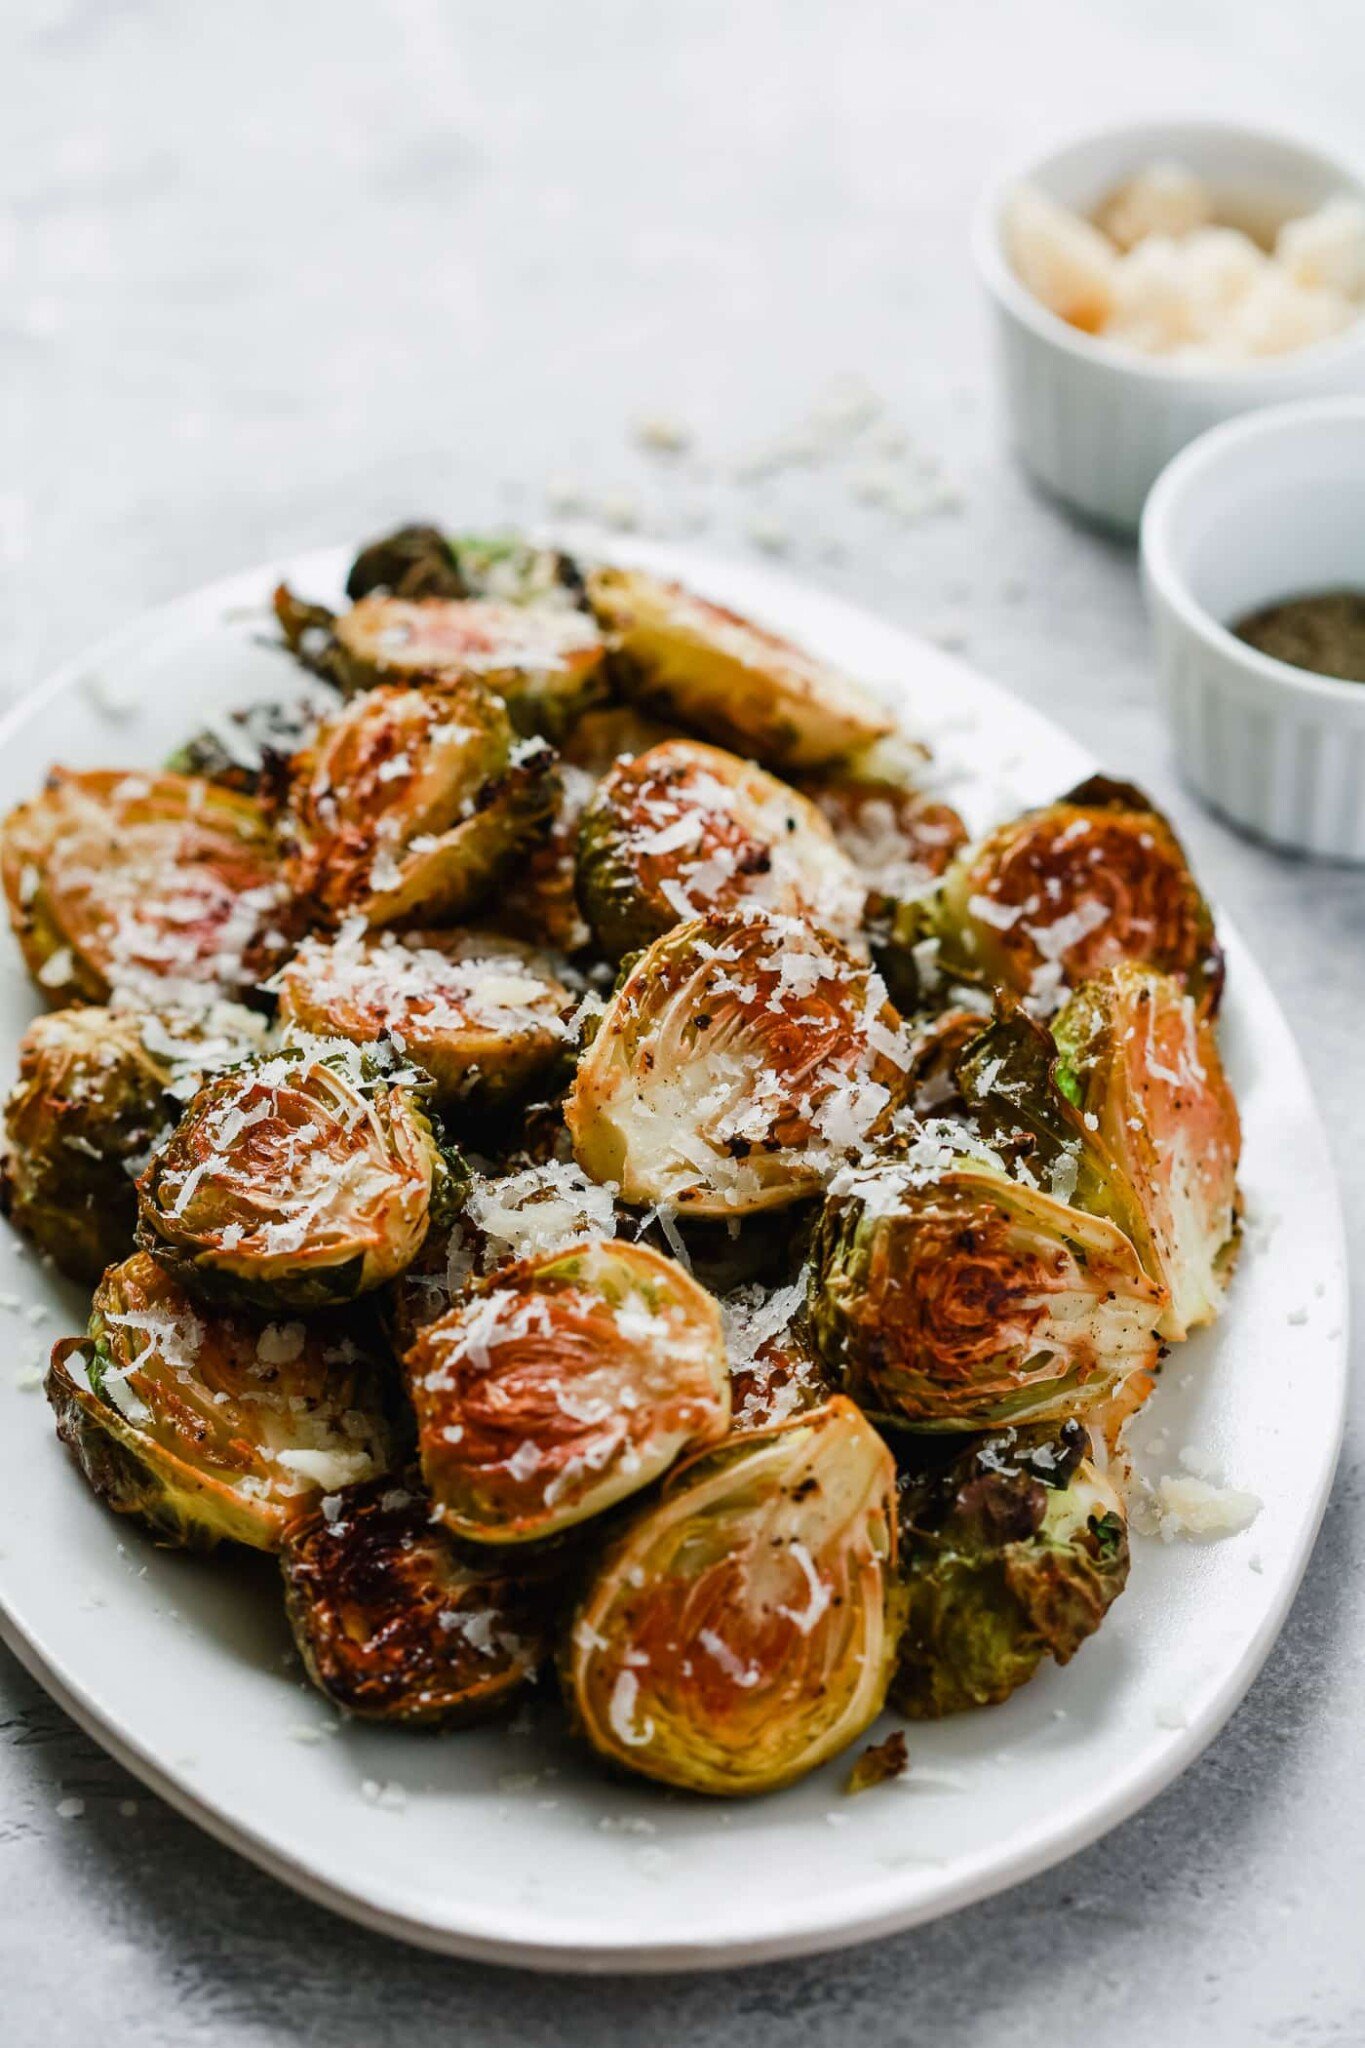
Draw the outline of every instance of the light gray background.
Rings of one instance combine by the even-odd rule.
[[[927,0],[893,7],[870,0],[317,0],[7,0],[0,15],[0,695],[20,691],[84,642],[152,602],[267,555],[362,534],[404,514],[475,523],[542,512],[547,491],[722,549],[782,544],[793,569],[956,644],[1170,803],[1209,884],[1246,932],[1292,1017],[1332,1128],[1358,1267],[1365,1252],[1365,900],[1360,873],[1305,867],[1238,841],[1179,790],[1153,708],[1150,653],[1129,551],[1076,529],[1023,485],[1001,445],[964,236],[972,195],[995,162],[1092,120],[1172,109],[1266,116],[1340,142],[1360,133],[1365,35],[1359,0]],[[892,2044],[1312,2044],[1365,2041],[1362,1506],[1358,1401],[1352,1438],[1305,1589],[1263,1677],[1206,1758],[1145,1814],[1060,1870],[957,1919],[845,1956],[690,1982],[554,1983],[441,1962],[362,1934],[301,1902],[203,1838],[101,1756],[0,1652],[0,2039],[15,2045],[472,2044]],[[796,429],[829,379],[863,376],[912,438],[912,459],[878,457],[870,442],[757,485],[734,475],[748,452]],[[631,422],[659,412],[691,422],[696,454],[671,464],[631,444]],[[939,460],[950,504],[916,518],[925,456]]]

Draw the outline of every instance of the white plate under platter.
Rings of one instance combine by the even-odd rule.
[[[835,1947],[919,1923],[997,1891],[1080,1849],[1152,1798],[1206,1746],[1245,1692],[1283,1623],[1313,1542],[1335,1465],[1345,1404],[1346,1306],[1342,1224],[1324,1135],[1289,1031],[1253,960],[1224,926],[1230,968],[1223,1045],[1244,1114],[1248,1242],[1223,1323],[1175,1353],[1136,1433],[1154,1469],[1174,1469],[1184,1447],[1264,1505],[1249,1531],[1207,1547],[1137,1538],[1130,1586],[1101,1631],[1066,1670],[1048,1669],[1003,1707],[911,1730],[908,1777],[855,1800],[843,1796],[844,1760],[781,1795],[728,1806],[611,1781],[563,1738],[549,1699],[529,1722],[436,1737],[339,1724],[292,1659],[272,1564],[254,1557],[193,1558],[160,1550],[100,1508],[58,1445],[34,1375],[53,1336],[82,1327],[85,1302],[0,1228],[0,1323],[14,1368],[0,1372],[0,1631],[29,1670],[90,1733],[190,1818],[300,1891],[364,1923],[440,1951],[542,1968],[607,1971],[717,1967]],[[211,713],[292,688],[298,671],[270,645],[269,593],[281,576],[320,598],[337,598],[347,555],[331,550],[235,576],[144,617],[64,669],[0,726],[0,807],[31,794],[54,759],[77,767],[154,764]],[[669,572],[800,639],[892,693],[945,757],[974,771],[953,793],[975,824],[1059,792],[1094,765],[1071,739],[964,663],[839,601],[758,568],[623,542],[611,554]],[[14,948],[0,950],[0,1043],[10,1049],[36,1006]]]

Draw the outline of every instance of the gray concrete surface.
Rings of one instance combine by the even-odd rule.
[[[1001,449],[964,238],[971,198],[995,160],[1090,119],[1172,108],[1264,115],[1347,141],[1359,130],[1365,27],[1357,0],[1051,0],[879,5],[876,0],[447,0],[272,0],[8,0],[0,19],[0,692],[18,693],[80,644],[151,602],[269,554],[363,533],[400,514],[475,522],[539,513],[547,491],[722,548],[783,547],[792,569],[946,638],[1169,800],[1209,882],[1252,941],[1293,1019],[1332,1127],[1358,1270],[1365,1257],[1365,889],[1359,874],[1306,867],[1239,842],[1179,790],[1152,707],[1151,662],[1130,553],[1075,528],[1027,489]],[[971,2044],[1293,2044],[1365,2042],[1362,1501],[1359,1400],[1351,1442],[1304,1591],[1268,1667],[1225,1734],[1176,1788],[1100,1846],[1013,1894],[910,1936],[840,1957],[690,1982],[554,1983],[444,1963],[363,1935],[304,1904],[208,1842],[123,1775],[0,1656],[0,2039],[14,2048],[246,2048],[246,2044],[628,2044]],[[832,378],[864,377],[911,437],[914,461],[858,446],[758,483],[734,475],[747,453],[794,429]],[[671,463],[631,444],[630,422],[656,412],[691,422],[696,453]],[[924,454],[940,460],[951,503],[908,517],[935,495],[920,479]]]

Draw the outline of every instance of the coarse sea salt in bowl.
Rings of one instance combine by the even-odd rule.
[[[1033,192],[1090,219],[1121,186],[1153,167],[1179,165],[1206,190],[1215,223],[1240,230],[1268,250],[1282,226],[1338,201],[1365,205],[1365,180],[1346,162],[1314,147],[1269,132],[1210,120],[1151,121],[1108,129],[1068,143],[993,182],[979,204],[974,233],[975,259],[993,305],[1008,426],[1020,459],[1039,482],[1085,517],[1126,533],[1136,528],[1148,490],[1172,456],[1200,433],[1240,413],[1289,400],[1365,391],[1365,318],[1355,317],[1334,334],[1282,352],[1221,361],[1217,348],[1193,346],[1162,355],[1074,324],[1049,308],[1022,279],[1009,248],[1011,213],[1020,193]]]

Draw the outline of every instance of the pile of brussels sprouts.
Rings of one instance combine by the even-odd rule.
[[[1098,1626],[1129,1571],[1120,1430],[1151,1389],[1166,1347],[1217,1316],[1237,1245],[1239,1123],[1214,1036],[1222,967],[1210,915],[1170,827],[1135,788],[1099,778],[975,841],[928,784],[927,758],[852,679],[743,619],[639,570],[581,566],[552,550],[409,527],[362,550],[337,615],[282,588],[275,604],[298,697],[242,710],[146,774],[57,770],[0,829],[0,867],[14,933],[50,1010],[28,1029],[6,1111],[6,1211],[62,1271],[95,1286],[88,1330],[56,1344],[46,1386],[59,1431],[97,1495],[171,1545],[243,1544],[279,1554],[288,1614],[310,1677],[345,1713],[403,1723],[460,1723],[556,1682],[572,1725],[611,1764],[696,1792],[750,1794],[786,1784],[854,1744],[887,1705],[913,1719],[1003,1700],[1048,1657],[1064,1663]],[[895,1737],[855,1782],[904,1761]]]

